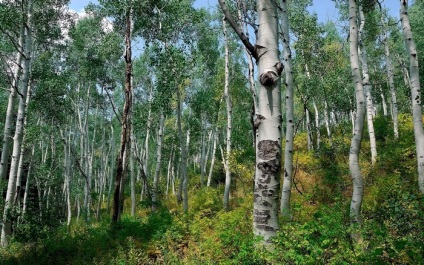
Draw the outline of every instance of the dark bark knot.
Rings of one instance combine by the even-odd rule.
[[[280,62],[279,62],[274,65],[273,69],[265,69],[264,73],[261,74],[260,79],[260,83],[264,86],[270,86],[274,85],[277,80],[279,79],[282,72],[284,68],[282,63]]]
[[[255,223],[262,224],[267,224],[271,216],[270,215],[270,210],[254,210],[254,219]]]
[[[270,174],[274,174],[279,172],[281,167],[281,163],[276,159],[273,159],[265,162],[261,162],[257,164],[258,169],[262,171],[263,175],[262,176],[268,175]],[[263,183],[267,183],[269,182],[265,182]]]
[[[276,159],[278,156],[279,158],[280,150],[280,144],[277,142],[279,141],[267,140],[263,140],[258,143],[258,157],[261,159],[265,160]]]

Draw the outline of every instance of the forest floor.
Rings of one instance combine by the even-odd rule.
[[[99,222],[74,219],[68,228],[66,224],[37,226],[30,223],[24,226],[12,241],[8,248],[0,250],[0,264],[424,264],[424,197],[418,193],[414,139],[411,119],[403,115],[400,119],[400,136],[398,140],[393,139],[391,123],[385,118],[376,118],[375,127],[378,144],[378,162],[371,166],[368,138],[365,132],[361,152],[361,167],[365,182],[365,192],[362,213],[362,228],[363,243],[359,246],[353,244],[350,238],[349,213],[351,186],[348,163],[351,129],[349,123],[334,129],[333,148],[325,138],[317,151],[307,151],[306,134],[301,133],[296,136],[294,162],[294,186],[292,192],[292,220],[280,220],[280,230],[271,249],[261,249],[252,234],[252,164],[234,163],[231,211],[222,210],[223,185],[202,189],[196,184],[201,176],[191,173],[189,213],[184,215],[174,196],[170,193],[156,212],[151,212],[147,203],[140,203],[136,216],[132,217],[126,211],[119,226],[110,226],[110,214],[103,212]],[[130,209],[130,200],[125,200],[125,209]]]

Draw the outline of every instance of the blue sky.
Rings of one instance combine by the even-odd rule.
[[[332,0],[314,0],[314,5],[309,9],[313,12],[317,13],[320,22],[325,22],[329,20],[337,20],[338,12]],[[389,9],[389,13],[393,16],[399,18],[399,1],[391,0],[383,0],[383,6]],[[84,7],[90,2],[98,2],[95,0],[90,1],[88,0],[71,0],[70,8],[78,12],[82,11]],[[197,7],[216,8],[218,0],[196,0],[194,6]]]

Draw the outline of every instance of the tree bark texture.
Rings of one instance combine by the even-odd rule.
[[[21,148],[23,139],[24,123],[28,89],[30,85],[30,75],[32,55],[32,29],[33,1],[29,0],[27,7],[27,19],[25,27],[25,42],[23,52],[24,59],[23,74],[22,88],[20,92],[17,119],[15,127],[15,133],[13,139],[13,144],[12,157],[7,190],[4,208],[3,219],[3,225],[1,231],[1,246],[5,247],[8,243],[7,238],[11,233],[12,224],[10,218],[10,213],[14,205],[13,204],[16,191],[16,179],[19,161],[21,154]]]
[[[408,0],[400,0],[400,13],[401,21],[406,47],[410,62],[409,72],[410,80],[413,121],[417,157],[419,191],[424,195],[424,134],[422,118],[422,113],[420,85],[419,72],[418,57],[415,43],[413,39],[412,31],[410,26],[408,14]]]
[[[396,140],[399,136],[398,123],[398,108],[397,103],[396,90],[394,80],[394,76],[392,64],[390,56],[389,42],[386,25],[382,15],[381,19],[383,26],[383,31],[384,37],[383,41],[385,50],[386,69],[389,82],[390,92],[391,98],[390,107],[391,105],[393,123],[394,131],[394,136]]]
[[[364,124],[365,110],[365,101],[359,65],[358,44],[357,12],[356,0],[349,0],[349,4],[350,48],[350,58],[351,72],[352,74],[356,97],[356,115],[354,129],[354,133],[351,142],[349,158],[349,167],[353,183],[353,191],[350,209],[350,223],[355,229],[360,223],[360,214],[363,197],[364,188],[364,184],[359,162],[359,155],[361,144]],[[361,237],[356,228],[352,234],[352,239],[356,242],[360,243]]]
[[[284,55],[284,64],[286,77],[285,81],[286,91],[286,136],[284,160],[284,172],[283,185],[281,199],[281,213],[283,217],[290,218],[290,203],[293,169],[293,149],[294,127],[294,105],[293,82],[292,62],[290,46],[289,25],[288,16],[287,1],[283,0],[281,5],[282,11],[282,23]]]
[[[229,211],[229,198],[231,182],[230,158],[231,152],[231,141],[232,119],[232,105],[231,98],[229,92],[229,51],[227,33],[225,17],[223,19],[223,32],[224,36],[225,56],[225,77],[224,92],[224,96],[226,103],[227,117],[226,140],[226,152],[223,158],[224,165],[226,178],[225,178],[224,203],[224,209]]]
[[[12,83],[10,87],[10,91],[6,113],[5,121],[4,126],[3,140],[3,144],[0,163],[0,182],[6,179],[7,172],[8,168],[8,164],[10,152],[10,148],[12,137],[12,121],[13,117],[14,103],[22,70],[22,65],[21,67],[23,56],[23,46],[25,35],[25,30],[23,25],[21,32],[18,45],[21,50],[16,52],[16,60],[13,72],[13,77]]]
[[[373,165],[376,162],[377,156],[376,140],[375,135],[373,120],[374,114],[374,107],[372,99],[371,92],[372,87],[370,83],[366,46],[364,42],[364,36],[365,16],[361,6],[359,6],[360,23],[359,34],[359,49],[361,56],[362,67],[363,79],[363,87],[365,91],[366,103],[367,122],[368,128],[370,146],[371,154],[371,161]]]
[[[121,132],[120,149],[117,160],[117,165],[114,190],[113,207],[112,222],[116,223],[120,221],[120,215],[123,209],[121,207],[121,202],[123,194],[121,193],[122,189],[123,181],[124,169],[125,155],[129,153],[126,151],[128,138],[129,134],[130,120],[130,113],[132,98],[131,99],[132,91],[131,83],[132,69],[132,65],[131,38],[131,10],[128,10],[126,17],[125,48],[126,49],[125,56],[126,67],[125,74],[125,99],[123,112],[121,122]]]
[[[160,169],[161,165],[162,151],[162,143],[164,135],[164,129],[165,117],[163,111],[161,111],[160,118],[158,135],[157,136],[157,159],[155,173],[153,181],[152,205],[152,209],[154,212],[157,208],[158,189],[159,181]]]

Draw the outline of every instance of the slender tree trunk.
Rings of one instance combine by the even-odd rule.
[[[30,162],[28,168],[27,176],[26,180],[25,191],[23,200],[22,215],[24,219],[27,209],[28,204],[27,206],[28,197],[30,186],[30,178],[32,169],[33,159],[35,151],[35,145],[32,145],[31,156]]]
[[[382,14],[381,20],[383,27],[384,36],[383,41],[385,49],[385,53],[386,69],[389,82],[390,91],[391,99],[391,107],[393,120],[394,132],[394,136],[396,140],[399,137],[398,126],[398,108],[397,103],[396,90],[394,81],[394,77],[391,59],[390,56],[389,41],[387,31],[386,23],[384,21],[383,16]]]
[[[328,136],[331,148],[333,148],[333,143],[332,132],[331,128],[330,117],[329,113],[327,100],[325,98],[324,103],[324,116],[325,124],[327,132],[327,136]]]
[[[147,179],[149,176],[149,167],[148,169],[149,163],[149,141],[151,125],[151,107],[152,109],[151,103],[153,98],[152,93],[152,91],[150,91],[149,102],[149,108],[147,120],[145,144],[144,151],[143,159],[144,163],[143,167],[144,169],[144,173]]]
[[[162,143],[164,135],[164,127],[165,117],[163,111],[161,111],[160,118],[159,129],[157,137],[157,159],[155,173],[153,183],[152,204],[152,210],[155,211],[157,210],[158,187],[161,164],[162,150]]]
[[[414,133],[415,137],[418,171],[418,183],[420,192],[424,194],[424,134],[422,118],[422,112],[420,88],[419,69],[417,52],[409,21],[408,12],[408,0],[400,0],[400,11],[401,21],[406,47],[410,61],[410,67],[409,69],[410,73],[411,95],[413,115]]]
[[[209,172],[208,174],[207,187],[210,187],[211,182],[212,178],[213,169],[215,161],[215,157],[216,149],[218,138],[217,133],[217,129],[215,128],[212,134],[213,143],[212,156]]]
[[[229,52],[225,17],[224,15],[223,22],[224,45],[225,47],[225,76],[224,93],[224,97],[226,101],[227,117],[226,143],[226,152],[223,158],[224,165],[226,178],[225,177],[224,203],[224,209],[228,211],[229,209],[229,200],[231,181],[230,159],[231,151],[231,141],[232,119],[232,105],[231,98],[229,94]]]
[[[319,112],[315,101],[314,99],[313,104],[315,112],[315,119],[316,135],[317,139],[316,146],[317,144],[316,148],[319,149],[320,145],[320,140],[321,142],[320,135],[320,127],[319,116]]]
[[[25,35],[25,30],[23,26],[22,28],[19,40],[19,47],[20,51],[17,51],[16,59],[16,63],[14,67],[13,74],[13,78],[12,83],[10,87],[10,91],[6,113],[5,121],[4,126],[3,140],[3,144],[0,163],[0,183],[4,180],[6,180],[6,177],[8,168],[8,164],[10,153],[10,147],[12,138],[13,116],[14,104],[16,93],[18,89],[19,81],[21,74],[23,54],[23,46]]]
[[[365,101],[363,88],[361,80],[361,75],[359,69],[358,40],[358,32],[356,18],[357,20],[357,9],[356,0],[349,0],[350,49],[350,59],[351,69],[356,96],[356,116],[353,136],[351,142],[349,158],[349,166],[353,184],[353,191],[350,209],[350,222],[354,229],[352,233],[352,238],[356,243],[360,243],[362,240],[360,233],[355,229],[361,224],[360,215],[364,189],[364,185],[359,162],[359,157],[364,123],[365,109]]]
[[[187,171],[187,152],[186,150],[187,146],[183,139],[182,125],[181,116],[181,97],[180,92],[181,91],[177,90],[177,121],[178,131],[180,143],[181,156],[180,177],[180,187],[179,189],[177,198],[179,202],[183,201],[183,209],[186,214],[188,212],[188,208],[187,185],[188,180]],[[188,134],[187,136],[187,142],[189,139]]]
[[[310,117],[310,113],[308,107],[307,109],[306,103],[304,107],[306,119],[307,141],[308,145],[308,151],[312,151],[313,150],[312,133]]]
[[[19,160],[18,165],[16,180],[16,191],[14,200],[14,204],[18,204],[18,207],[20,207],[20,200],[21,186],[23,171],[24,155],[25,147],[23,143],[25,142],[25,138],[27,121],[27,117],[25,115],[23,123],[23,133],[22,131],[23,137],[21,147]],[[31,95],[31,85],[29,85],[25,104],[25,108],[24,112],[27,113],[29,103]]]
[[[125,99],[123,112],[123,116],[121,120],[121,130],[120,151],[117,160],[117,165],[115,181],[113,207],[112,222],[116,223],[120,221],[120,217],[123,209],[121,204],[124,194],[122,193],[123,189],[123,179],[125,164],[125,157],[127,153],[127,142],[129,137],[130,123],[129,118],[130,120],[131,104],[132,100],[131,95],[132,95],[131,78],[132,74],[131,31],[132,20],[131,15],[132,10],[128,9],[126,16],[125,48],[125,60],[126,64],[125,79]]]
[[[107,208],[108,214],[110,211],[110,201],[112,190],[114,173],[115,171],[115,158],[114,160],[115,152],[115,146],[114,133],[113,124],[110,125],[111,131],[110,143],[111,147],[111,158],[112,156],[111,163],[111,169],[109,179],[108,189],[107,200]]]
[[[8,185],[4,207],[3,224],[1,231],[1,246],[5,247],[8,243],[7,238],[12,233],[12,224],[10,218],[10,212],[14,206],[13,202],[16,190],[16,179],[18,164],[21,154],[21,149],[23,138],[24,125],[27,96],[30,84],[29,83],[32,54],[32,26],[33,0],[28,0],[28,10],[25,31],[25,45],[23,54],[24,58],[23,76],[22,89],[20,94],[19,101],[17,120],[15,127],[15,132],[13,144],[11,167],[10,166]]]
[[[130,139],[130,152],[129,156],[130,170],[131,199],[131,216],[135,216],[136,208],[136,180],[134,164],[135,145],[134,142],[135,140],[134,135],[133,126],[131,126]]]
[[[169,188],[170,184],[172,180],[171,177],[172,173],[173,161],[174,156],[173,149],[171,149],[171,154],[168,162],[167,173],[166,191],[165,194],[166,194],[166,198],[168,198]]]
[[[283,0],[281,5],[282,11],[282,18],[283,46],[284,62],[286,78],[285,82],[286,88],[286,136],[284,160],[284,173],[281,203],[281,213],[284,218],[290,218],[290,203],[293,168],[293,149],[294,127],[294,114],[293,112],[294,108],[293,79],[291,56],[288,15],[287,2]]]
[[[384,93],[382,89],[381,85],[379,85],[381,99],[382,99],[383,115],[386,116],[388,115],[386,100]]]
[[[373,120],[374,114],[374,107],[372,99],[371,92],[372,87],[370,83],[369,72],[368,67],[366,47],[364,41],[364,32],[363,32],[365,24],[365,17],[361,6],[359,6],[359,11],[361,23],[359,29],[359,50],[361,55],[363,78],[363,87],[365,91],[366,103],[367,122],[368,128],[370,145],[371,153],[371,160],[372,164],[375,164],[377,157],[376,139],[375,136]]]

